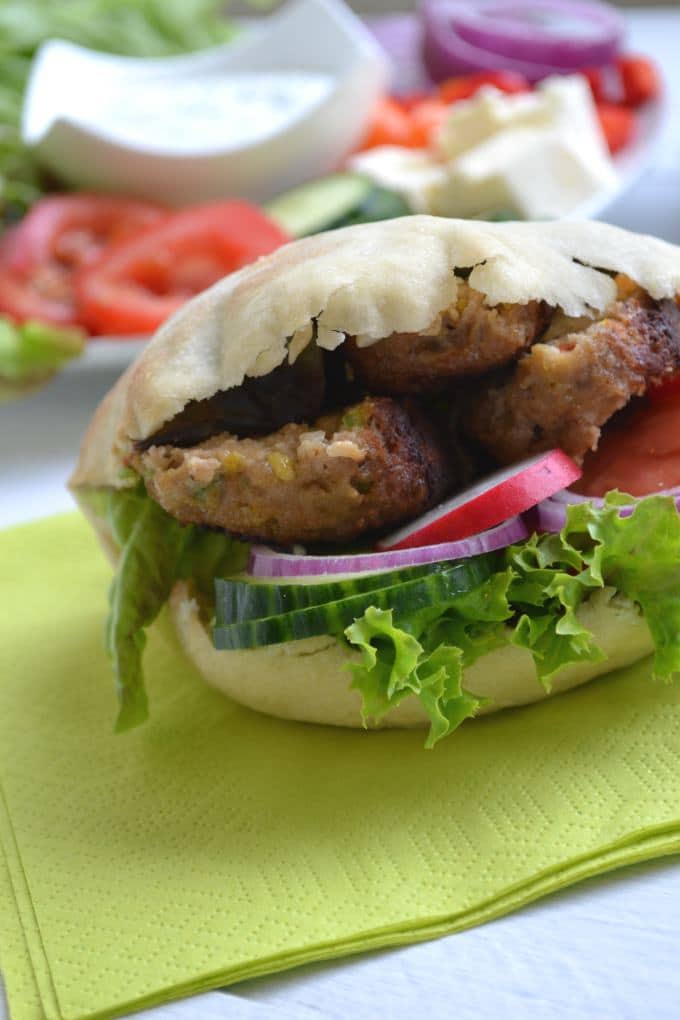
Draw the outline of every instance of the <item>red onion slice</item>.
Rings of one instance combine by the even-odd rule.
[[[491,0],[477,5],[453,3],[449,5],[451,23],[462,39],[485,50],[534,63],[545,63],[567,70],[588,66],[597,66],[610,62],[618,51],[625,33],[624,17],[608,5],[570,0],[525,0],[519,4],[511,0]]]
[[[423,53],[425,64],[434,81],[441,81],[453,75],[487,71],[507,70],[516,72],[535,82],[555,73],[563,73],[567,70],[576,70],[591,62],[586,56],[577,60],[575,55],[569,66],[544,59],[529,60],[521,56],[509,46],[507,54],[500,54],[487,47],[476,44],[463,37],[460,30],[452,23],[460,6],[452,0],[426,0],[422,9],[424,34]],[[619,37],[617,36],[605,60],[609,60],[617,52]]]
[[[383,572],[404,567],[467,558],[506,547],[527,537],[529,531],[520,517],[514,517],[491,529],[458,541],[416,548],[373,553],[328,555],[324,556],[283,554],[262,546],[252,546],[248,570],[251,576],[263,578],[285,578],[291,581],[305,577],[341,574],[346,575]]]
[[[566,521],[567,508],[568,504],[556,501],[552,497],[535,506],[530,513],[531,523],[532,527],[537,531],[558,533],[564,528]]]
[[[548,497],[555,501],[566,504],[574,504],[590,502],[597,506],[602,506],[605,498],[577,493],[568,488],[566,488]],[[680,500],[680,486],[677,486],[646,493],[642,496],[635,497],[638,499],[653,495],[673,496]]]
[[[561,531],[566,522],[567,510],[569,506],[588,502],[597,507],[604,506],[604,499],[598,497],[584,496],[564,490],[563,492],[550,497],[533,508],[529,515],[530,525],[540,531],[555,532]],[[671,496],[675,499],[676,507],[680,512],[680,487],[648,494],[649,495],[662,495]],[[634,505],[623,505],[619,508],[619,514],[624,517],[632,515]]]

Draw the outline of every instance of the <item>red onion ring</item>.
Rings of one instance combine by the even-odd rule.
[[[570,67],[549,61],[544,58],[529,60],[513,53],[500,54],[487,47],[476,44],[463,37],[453,22],[460,8],[453,0],[425,0],[422,10],[424,31],[423,54],[425,64],[434,81],[441,81],[453,75],[487,71],[507,70],[522,74],[533,83],[554,73],[564,73],[566,69],[575,70],[591,62],[586,56],[577,60],[575,55]],[[618,47],[620,36],[618,32],[606,59],[611,59]]]
[[[625,33],[624,17],[608,5],[572,0],[526,0],[519,4],[511,0],[488,0],[474,5],[455,3],[449,5],[451,23],[462,38],[471,44],[498,54],[537,63],[550,64],[566,70],[609,63],[617,53]],[[550,15],[564,15],[592,29],[588,34],[574,32],[570,36],[549,23]]]
[[[540,531],[555,532],[561,531],[566,522],[568,506],[591,502],[594,506],[600,507],[604,505],[604,499],[597,497],[589,497],[564,490],[538,504],[530,511],[530,525]],[[680,487],[648,494],[670,496],[675,499],[676,507],[680,512]],[[634,505],[623,505],[618,508],[620,516],[626,517],[631,515],[634,509]]]
[[[546,497],[555,501],[566,504],[576,504],[586,502],[590,502],[597,506],[602,506],[605,498],[573,492],[571,489],[563,489],[549,497]],[[647,493],[644,496],[634,497],[638,499],[653,495],[673,496],[680,500],[680,486],[676,486]]]
[[[305,577],[339,574],[377,573],[404,567],[467,558],[506,547],[527,537],[529,529],[518,515],[489,530],[457,541],[415,548],[373,553],[331,555],[327,556],[281,554],[266,547],[252,546],[248,571],[252,577],[293,579]]]

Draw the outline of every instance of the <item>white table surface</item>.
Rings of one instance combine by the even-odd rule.
[[[462,1020],[534,1020],[581,1020],[677,1020],[680,1016],[680,862],[672,858],[586,882],[482,927],[425,944],[296,969],[287,974],[251,981],[138,1015],[155,1020],[251,1020],[315,1020],[319,1018],[408,1020],[421,1016]],[[0,527],[72,508],[72,502],[64,487],[81,434],[96,404],[114,379],[112,368],[79,366],[66,372],[43,393],[0,410]],[[653,165],[637,185],[606,212],[606,220],[680,243],[680,7],[631,9],[629,49],[653,55],[664,68],[670,92],[671,114]],[[6,1020],[7,1012],[0,989],[0,1020]]]

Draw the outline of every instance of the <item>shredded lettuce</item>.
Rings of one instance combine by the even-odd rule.
[[[539,679],[549,691],[552,676],[570,663],[603,661],[604,655],[591,632],[579,622],[577,612],[582,602],[598,590],[611,587],[638,605],[647,623],[655,645],[654,675],[668,681],[680,670],[680,516],[671,497],[654,496],[638,501],[619,493],[610,493],[601,508],[587,503],[567,507],[566,525],[560,534],[536,535],[506,550],[499,570],[479,588],[445,605],[433,606],[410,617],[370,608],[344,632],[344,639],[362,658],[351,665],[353,685],[362,695],[364,721],[380,718],[410,694],[419,698],[431,722],[426,745],[430,747],[479,709],[481,703],[464,689],[464,668],[490,650],[511,644],[529,650]],[[632,514],[621,513],[622,505],[633,505]]]
[[[194,589],[201,600],[211,600],[214,577],[238,573],[245,565],[248,547],[223,533],[211,532],[195,526],[182,526],[146,495],[143,487],[111,491],[107,497],[106,517],[121,553],[109,595],[110,609],[106,629],[106,645],[112,661],[119,707],[116,729],[120,732],[146,721],[149,713],[142,666],[142,656],[146,641],[146,630],[157,616],[170,595],[174,583],[181,578],[191,578]]]

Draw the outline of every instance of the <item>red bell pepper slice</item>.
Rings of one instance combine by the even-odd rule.
[[[623,90],[623,101],[627,105],[635,108],[659,96],[662,89],[662,84],[659,72],[654,62],[645,57],[630,55],[617,57],[616,65],[620,73]]]
[[[629,108],[609,103],[596,103],[597,112],[601,127],[611,153],[614,154],[623,148],[631,141],[635,134],[637,122],[635,112]]]
[[[363,151],[377,147],[391,145],[411,148],[416,145],[413,135],[411,116],[412,110],[417,104],[407,111],[397,99],[387,97],[378,101],[374,108],[368,130],[356,150]]]
[[[438,89],[439,94],[443,101],[450,104],[474,96],[484,85],[490,85],[507,94],[526,92],[530,90],[530,84],[524,76],[515,72],[500,70],[496,71],[480,72],[448,79],[441,83]]]

